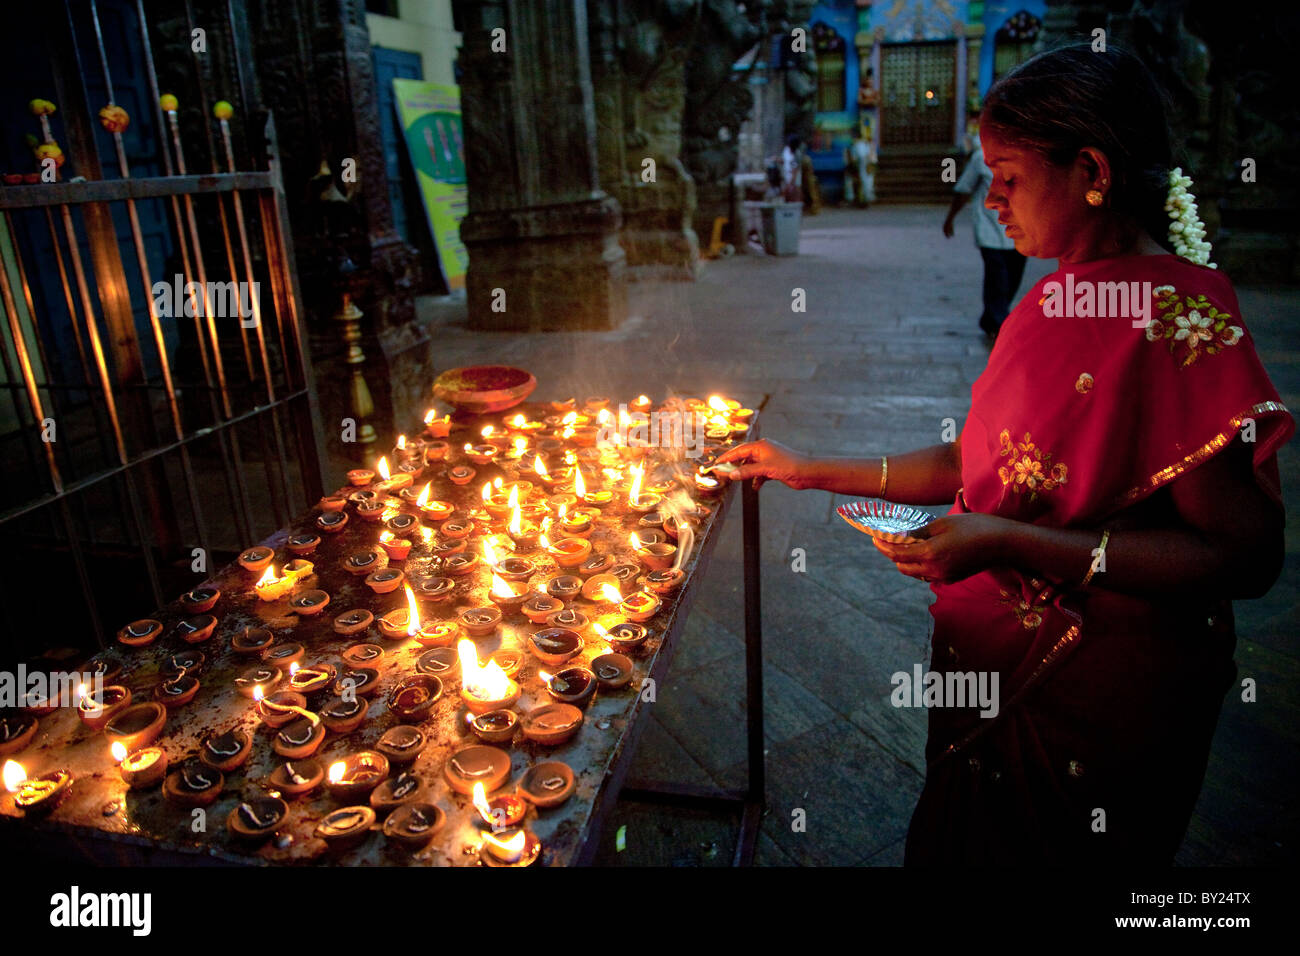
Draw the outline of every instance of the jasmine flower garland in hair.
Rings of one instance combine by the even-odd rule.
[[[1192,186],[1191,178],[1183,175],[1181,168],[1175,168],[1169,172],[1169,189],[1164,209],[1168,212],[1172,221],[1169,227],[1168,237],[1176,254],[1194,263],[1217,269],[1217,264],[1208,261],[1212,246],[1205,239],[1205,227],[1198,217],[1195,197],[1188,188]]]

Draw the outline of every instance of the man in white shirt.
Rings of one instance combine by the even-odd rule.
[[[984,262],[983,296],[984,310],[979,322],[980,328],[994,338],[1010,310],[1022,278],[1026,262],[1025,257],[1016,251],[1012,240],[1007,237],[995,211],[985,207],[984,202],[993,174],[984,161],[982,149],[976,136],[975,146],[967,165],[954,188],[954,196],[943,227],[944,235],[950,238],[954,235],[953,223],[956,215],[969,201],[972,206],[975,241]]]

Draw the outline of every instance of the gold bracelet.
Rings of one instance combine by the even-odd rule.
[[[884,499],[886,495],[887,480],[888,464],[888,460],[887,456],[882,456],[882,474],[879,494],[878,497]]]
[[[1104,565],[1105,556],[1105,552],[1110,534],[1109,530],[1104,530],[1102,536],[1100,546],[1096,551],[1092,560],[1088,571],[1081,584],[1081,587],[1086,587],[1089,583],[1098,567]]]

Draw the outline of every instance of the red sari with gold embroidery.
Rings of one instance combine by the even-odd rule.
[[[1106,591],[1103,570],[1084,593],[1077,581],[1054,581],[999,567],[951,584],[934,584],[932,671],[999,672],[1000,710],[994,718],[981,718],[976,708],[930,710],[927,780],[908,833],[908,865],[963,864],[1172,863],[1198,795],[1221,702],[1235,678],[1232,603],[1210,592],[1198,600],[1150,600]],[[1255,478],[1281,506],[1276,452],[1295,428],[1258,358],[1229,281],[1220,273],[1170,255],[1114,258],[1064,268],[1040,281],[1010,314],[972,394],[972,406],[961,437],[963,486],[950,513],[981,512],[1052,527],[1112,531],[1179,526],[1167,485],[1252,431]],[[1093,290],[1092,311],[1118,304],[1112,282],[1151,283],[1151,323],[1134,329],[1131,316],[1088,317],[1082,290]],[[1232,502],[1223,502],[1223,521],[1232,521]]]

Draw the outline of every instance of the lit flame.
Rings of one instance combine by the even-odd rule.
[[[709,407],[719,412],[724,413],[728,410],[728,407],[725,400],[719,396],[714,395],[709,397],[708,402]]]
[[[586,496],[587,492],[584,480],[580,469],[575,469],[574,474],[574,490],[576,497],[583,500]]]
[[[640,406],[647,406],[651,404],[651,399],[647,395],[643,394],[636,399],[636,404]]]
[[[622,603],[623,597],[617,587],[607,582],[602,584],[600,591],[604,600],[616,603]]]
[[[480,781],[474,783],[473,790],[473,804],[484,820],[490,824],[494,824],[494,820],[491,808],[486,798],[486,793],[483,783]]]
[[[632,532],[629,537],[631,545],[634,550],[639,550],[644,547],[643,543],[636,532]]]
[[[260,703],[264,698],[264,693],[260,684],[254,687],[253,696],[254,701]]]
[[[473,451],[472,445],[469,443],[464,444],[464,449],[467,454],[471,454]]]
[[[431,481],[424,486],[417,499],[416,506],[422,509],[428,504],[431,491]]]
[[[644,472],[644,466],[637,465],[630,469],[633,477],[631,486],[628,496],[628,504],[635,506],[639,504],[640,493]]]
[[[559,506],[557,514],[557,520],[563,522],[567,513],[567,504],[561,503]]]
[[[3,780],[5,788],[8,792],[17,792],[27,779],[26,772],[22,765],[13,760],[6,760],[3,766]]]
[[[493,854],[508,862],[517,861],[522,855],[526,845],[526,837],[524,831],[520,830],[513,836],[507,840],[501,840],[489,833],[484,833],[484,840],[495,848]]]
[[[540,545],[543,549],[548,551],[552,550],[553,546],[544,530],[542,531],[539,537],[539,541]],[[548,517],[547,521],[549,521]]]
[[[408,636],[415,636],[420,630],[420,618],[417,604],[414,593],[409,585],[404,585],[408,607],[408,623],[407,630]]]
[[[574,425],[567,425],[564,429],[560,436],[562,440],[567,440],[573,437],[575,430]]]
[[[492,492],[492,486],[491,482],[485,482],[485,483],[481,490],[481,497],[484,503],[489,502]]]
[[[341,760],[331,764],[328,770],[328,779],[331,784],[338,784],[342,779],[346,769],[346,762]]]
[[[290,677],[294,677],[300,668],[300,664],[297,662],[292,662],[289,666]]]
[[[511,518],[509,524],[509,530],[512,535],[517,536],[521,535],[522,531],[522,522],[518,499],[518,485],[512,485],[509,500],[509,505],[511,512]]]
[[[256,583],[255,587],[271,584],[278,580],[273,565],[268,565],[264,573]]]
[[[538,475],[544,479],[549,479],[549,472],[545,465],[544,461],[537,454],[534,461],[534,470]]]
[[[497,476],[492,482],[493,488],[497,490],[501,489],[503,485],[503,481],[501,476]]]
[[[479,664],[476,649],[472,641],[463,638],[458,645],[458,654],[461,662],[462,680],[462,687],[470,696],[489,701],[501,700],[509,696],[512,682],[505,672],[493,659],[484,667]]]
[[[568,426],[575,423],[577,416],[576,411],[570,411],[564,415],[561,420],[561,424]]]
[[[543,670],[539,670],[538,673],[539,679],[549,686],[555,676]]]
[[[124,745],[120,741],[115,741],[111,744],[110,751],[115,762],[120,763],[127,757],[127,751]]]
[[[607,408],[600,410],[597,416],[597,422],[602,425],[608,425],[614,421],[614,417]]]
[[[494,433],[494,426],[489,424],[481,430],[481,435],[486,439],[490,439]]]
[[[604,653],[611,653],[615,650],[609,643],[609,631],[598,622],[593,622],[592,629],[600,641],[604,642]]]
[[[508,582],[501,578],[497,574],[493,574],[493,585],[491,591],[494,595],[500,598],[509,598],[517,596],[515,592]]]
[[[429,409],[424,417],[423,421],[425,425],[431,425],[436,418],[436,413],[434,409]]]
[[[403,434],[399,434],[396,446],[398,450],[404,451],[406,447],[406,436]]]
[[[377,464],[376,470],[382,479],[386,481],[390,479],[390,472],[386,457],[381,457]]]
[[[626,429],[631,423],[631,418],[626,409],[627,408],[620,406],[619,417],[620,431]]]
[[[523,437],[516,437],[513,442],[514,446],[514,455],[517,457],[521,457],[527,451],[527,439]]]
[[[522,428],[526,422],[526,417],[522,414],[518,414],[512,419],[511,424],[517,428]]]
[[[485,561],[489,567],[493,567],[499,562],[490,540],[485,537],[482,542],[482,548]]]
[[[622,481],[623,475],[621,469],[613,468],[604,468],[602,470],[608,481],[615,484]]]
[[[576,464],[576,454],[571,450],[566,450],[564,458],[565,463],[571,466]]]

